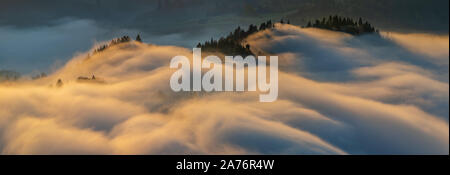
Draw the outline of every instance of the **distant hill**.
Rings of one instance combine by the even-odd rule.
[[[223,53],[227,55],[238,55],[242,56],[255,55],[251,50],[251,46],[249,44],[243,45],[243,41],[250,35],[260,31],[267,30],[274,28],[274,23],[270,20],[263,23],[258,26],[250,24],[247,30],[243,29],[239,26],[235,30],[225,37],[222,37],[217,40],[211,38],[211,40],[200,43],[197,44],[197,48],[202,48],[202,51],[211,52],[219,52]],[[359,18],[358,22],[350,18],[342,17],[336,15],[334,16],[330,16],[327,18],[318,19],[313,22],[309,21],[307,25],[302,27],[308,28],[312,27],[342,32],[348,33],[354,35],[359,35],[372,33],[376,33],[379,31],[373,27],[370,23]],[[279,22],[282,24],[290,24],[290,20],[284,21],[283,19]]]

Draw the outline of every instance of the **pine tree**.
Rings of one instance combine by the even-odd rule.
[[[138,42],[142,42],[142,40],[139,34],[138,34],[136,38],[137,43]]]
[[[264,23],[263,22],[260,26],[259,30],[265,30],[266,28],[266,24]]]

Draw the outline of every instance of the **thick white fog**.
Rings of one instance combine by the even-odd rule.
[[[258,92],[177,93],[170,90],[169,80],[174,71],[169,68],[170,59],[178,54],[192,57],[191,49],[173,46],[162,46],[132,42],[115,46],[87,58],[86,53],[80,53],[61,68],[45,78],[34,80],[22,79],[18,81],[0,84],[0,148],[2,154],[448,154],[449,140],[448,108],[449,102],[448,65],[449,61],[448,36],[435,36],[420,34],[383,33],[379,36],[371,35],[357,37],[341,33],[314,29],[304,29],[290,25],[279,25],[272,31],[263,31],[250,36],[247,41],[255,53],[279,56],[279,96],[277,101],[272,103],[259,103]],[[93,76],[99,81],[77,82],[79,76]],[[59,78],[64,84],[59,88],[56,83]]]

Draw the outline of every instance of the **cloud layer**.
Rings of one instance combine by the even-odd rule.
[[[132,43],[118,45],[87,58],[85,53],[75,57],[62,68],[46,78],[32,81],[26,80],[0,85],[0,148],[2,154],[448,154],[449,139],[448,112],[448,47],[442,46],[433,47],[438,54],[426,54],[427,50],[418,52],[407,40],[426,40],[432,38],[398,34],[355,37],[345,34],[314,29],[303,29],[288,25],[278,25],[274,31],[259,32],[246,40],[255,52],[280,56],[279,99],[272,103],[260,103],[258,99],[259,93],[252,92],[236,93],[231,92],[215,93],[175,93],[170,90],[169,79],[174,70],[169,69],[170,58],[177,55],[192,57],[191,50],[173,46],[163,46]],[[78,82],[77,77],[94,75],[106,83]],[[59,88],[55,84],[58,79],[63,80],[63,86]]]

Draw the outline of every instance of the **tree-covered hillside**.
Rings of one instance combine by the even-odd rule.
[[[240,27],[237,28],[226,37],[222,37],[217,40],[212,39],[203,43],[198,43],[197,48],[202,48],[202,51],[213,52],[219,52],[223,53],[227,55],[239,55],[243,56],[254,55],[249,48],[252,46],[248,45],[243,46],[242,41],[250,35],[259,31],[269,29],[273,29],[274,25],[271,20],[263,23],[258,26],[251,24],[246,31]]]
[[[247,44],[243,46],[243,41],[250,35],[263,30],[271,29],[274,27],[274,23],[270,20],[263,23],[258,26],[252,24],[245,30],[240,27],[236,28],[235,30],[225,37],[222,37],[217,40],[210,38],[212,39],[203,43],[198,43],[196,48],[202,48],[202,51],[211,52],[220,52],[227,55],[239,55],[243,56],[254,55],[250,50],[251,46]],[[336,31],[348,33],[354,35],[359,35],[379,32],[369,22],[363,21],[361,17],[357,22],[351,18],[345,17],[336,16],[330,16],[327,18],[318,19],[313,22],[310,21],[305,27],[312,27]],[[284,24],[290,24],[289,20],[286,21],[282,19],[279,23]]]
[[[369,22],[361,20],[363,18],[359,18],[358,22],[357,22],[350,18],[346,17],[341,17],[336,15],[334,16],[330,16],[327,18],[318,19],[313,22],[309,21],[306,27],[312,27],[337,31],[348,33],[354,35],[358,35],[378,32],[378,30],[373,27]]]

